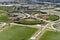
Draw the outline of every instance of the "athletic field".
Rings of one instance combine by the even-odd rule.
[[[58,32],[49,31],[45,32],[39,40],[60,40],[60,32]]]
[[[28,40],[37,30],[37,29],[26,27],[19,26],[15,25],[11,26],[7,26],[9,27],[7,30],[0,32],[0,40]]]

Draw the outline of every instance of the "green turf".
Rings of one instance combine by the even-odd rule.
[[[0,19],[1,22],[5,22],[9,21],[8,17],[6,16],[1,16]]]
[[[0,40],[28,40],[37,30],[37,29],[26,27],[19,26],[15,25],[13,25],[13,26],[6,30],[2,32],[0,32]]]
[[[39,21],[39,20],[30,21],[23,19],[18,22],[19,24],[30,25],[42,24],[45,25],[43,24],[47,24],[47,22],[45,22],[42,20]]]
[[[0,14],[4,14],[6,12],[0,11]]]
[[[60,40],[60,32],[59,32],[47,31],[48,32],[44,32],[46,33],[42,35],[42,37],[38,40]]]
[[[12,7],[0,6],[0,10],[4,10],[4,11],[8,10],[12,10],[14,8]]]
[[[37,20],[31,21],[23,20],[18,21],[21,23],[19,24],[31,25],[35,25],[41,23]]]
[[[54,21],[59,19],[59,17],[54,15],[49,15],[48,21],[49,20]]]

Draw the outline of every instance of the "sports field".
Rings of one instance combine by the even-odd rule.
[[[45,32],[39,40],[60,40],[60,32],[58,32],[49,31]]]
[[[55,21],[59,19],[59,17],[55,15],[49,15],[49,16],[48,20]]]
[[[15,25],[13,25],[8,27],[11,27],[6,30],[1,32],[0,33],[0,40],[28,40],[37,30],[37,29],[26,27],[19,26]]]
[[[13,7],[12,7],[0,6],[0,10],[4,10],[4,11],[8,10],[12,10]]]

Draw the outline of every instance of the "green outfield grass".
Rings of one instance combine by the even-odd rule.
[[[0,32],[0,40],[28,40],[37,30],[37,29],[26,27],[14,25],[10,26],[12,27],[8,26],[11,27],[6,30],[2,32]]]
[[[60,32],[58,32],[49,31],[45,32],[39,40],[60,40]]]

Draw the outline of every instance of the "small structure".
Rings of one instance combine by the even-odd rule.
[[[48,17],[48,15],[41,15],[40,18],[45,19],[49,18]]]
[[[60,9],[60,8],[55,8],[55,10],[59,11]]]
[[[52,26],[55,28],[60,28],[60,23],[56,23]]]
[[[0,23],[0,29],[4,27],[6,24],[7,23]]]
[[[31,37],[30,40],[35,40],[35,37]]]

